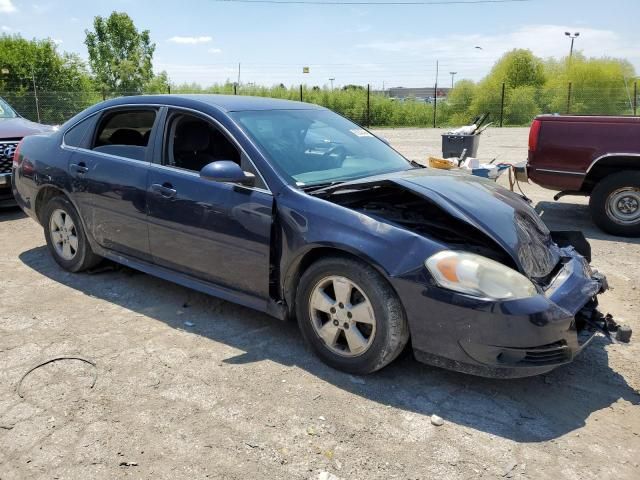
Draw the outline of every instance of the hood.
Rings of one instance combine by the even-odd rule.
[[[458,172],[450,172],[425,168],[367,178],[329,188],[324,191],[330,195],[351,190],[363,191],[369,189],[375,193],[377,186],[392,186],[403,191],[407,191],[427,201],[426,203],[404,203],[403,217],[410,217],[410,222],[401,222],[405,227],[416,224],[416,214],[423,213],[424,220],[433,222],[434,217],[428,211],[434,204],[451,217],[463,222],[492,240],[508,254],[521,272],[532,278],[543,278],[553,270],[560,258],[559,249],[551,239],[550,233],[533,208],[518,195],[488,180]],[[394,208],[395,199],[390,197],[388,203],[389,208]],[[445,221],[440,214],[438,222]]]
[[[18,139],[30,135],[42,133],[47,133],[53,131],[53,127],[32,122],[21,117],[15,118],[4,118],[0,119],[0,140],[5,139]]]

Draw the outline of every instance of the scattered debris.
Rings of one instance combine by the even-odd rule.
[[[318,419],[322,421],[324,421],[327,419],[323,416],[319,416]]]
[[[433,414],[430,419],[433,426],[441,426],[444,424],[444,420],[442,418],[437,415]]]
[[[615,337],[617,341],[625,343],[629,343],[632,333],[632,328],[627,325],[619,325],[616,333],[616,337]]]
[[[317,478],[317,480],[340,480],[340,478],[329,472],[323,471],[321,472],[320,472]]]
[[[9,430],[13,429],[15,425],[0,425],[0,429]]]
[[[506,466],[503,472],[502,477],[505,477],[510,478],[511,475],[513,470],[518,466],[517,462],[513,461]]]
[[[127,461],[123,461],[119,463],[119,466],[129,467],[134,466],[138,466],[138,464],[137,462]]]
[[[306,430],[306,433],[311,436],[317,435],[317,433],[314,427],[312,426],[308,426]]]
[[[89,364],[94,367],[94,373],[92,382],[89,388],[94,388],[97,378],[96,363],[90,360],[81,357],[71,356],[62,356],[50,359],[36,365],[27,371],[20,379],[16,387],[16,391],[20,398],[24,398],[21,392],[21,386],[24,379],[31,373],[37,369],[48,364],[58,361],[65,360],[76,360],[84,362]]]
[[[244,444],[253,449],[261,447],[258,444],[249,442],[244,442],[246,443]]]

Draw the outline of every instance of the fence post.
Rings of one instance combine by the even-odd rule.
[[[300,84],[300,100],[302,103],[303,99],[303,86],[304,85]]]
[[[505,83],[502,83],[501,96],[500,116],[499,127],[503,127],[504,108],[505,92]]]
[[[569,114],[570,112],[571,100],[572,86],[572,82],[569,82],[568,87],[567,104],[566,113]]]
[[[370,129],[370,84],[367,84],[367,101],[366,120],[366,124]]]
[[[637,81],[635,81],[634,84],[634,88],[633,107],[633,115],[636,116],[637,114]]]

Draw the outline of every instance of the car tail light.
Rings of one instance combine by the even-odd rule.
[[[539,120],[534,120],[531,126],[529,134],[529,141],[528,139],[529,151],[536,151],[538,143],[542,122]]]
[[[17,168],[20,164],[21,163],[20,150],[23,140],[21,140],[16,147],[16,148],[13,155],[12,165]]]

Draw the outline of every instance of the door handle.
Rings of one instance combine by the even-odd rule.
[[[152,184],[151,187],[152,191],[153,191],[166,198],[174,198],[178,192],[174,189],[172,185],[168,183],[163,184]]]
[[[89,169],[84,162],[81,162],[77,164],[71,164],[70,167],[71,170],[75,171],[75,173],[82,174],[86,173],[90,170]]]

